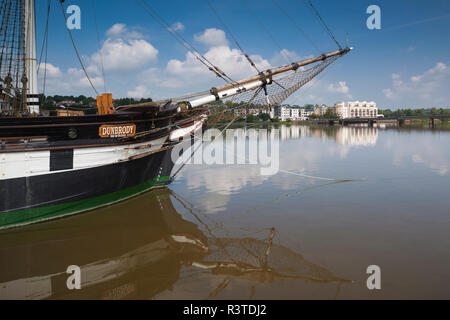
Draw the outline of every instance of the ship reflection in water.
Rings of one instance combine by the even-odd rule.
[[[450,299],[450,265],[449,209],[450,169],[450,131],[426,130],[406,130],[360,127],[312,127],[291,125],[280,127],[280,172],[273,176],[261,176],[259,167],[254,165],[188,165],[169,189],[156,190],[115,205],[84,214],[46,223],[0,232],[0,299],[335,299]],[[376,264],[382,269],[381,290],[367,290],[367,267]],[[81,290],[67,290],[67,270],[72,264],[81,267]]]
[[[95,299],[152,299],[171,290],[176,283],[188,277],[192,278],[197,273],[211,276],[210,287],[207,282],[202,292],[204,298],[220,296],[220,291],[234,279],[245,279],[254,288],[257,284],[282,280],[300,280],[319,283],[343,283],[348,281],[337,277],[327,270],[307,261],[298,253],[273,243],[275,229],[268,230],[267,240],[251,238],[216,238],[210,226],[203,222],[200,213],[195,213],[190,205],[167,189],[160,189],[128,201],[95,212],[0,234],[0,299],[68,299],[72,298]],[[81,290],[70,291],[65,283],[70,275],[65,272],[69,265],[78,265],[81,269]],[[183,218],[174,208],[172,201],[177,201],[190,212],[191,217],[198,222],[200,226]],[[219,285],[214,288],[214,281],[219,281]]]

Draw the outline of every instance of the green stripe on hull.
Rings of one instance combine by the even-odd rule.
[[[49,220],[96,209],[100,207],[116,203],[132,197],[147,191],[161,184],[165,184],[170,181],[170,177],[165,176],[163,177],[155,178],[143,183],[129,188],[104,195],[87,199],[37,208],[26,209],[17,211],[0,214],[0,230],[9,228],[16,227]]]

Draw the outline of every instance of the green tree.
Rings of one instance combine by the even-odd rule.
[[[261,113],[260,112],[259,117],[262,121],[268,121],[270,119],[270,115],[266,113]]]
[[[256,116],[252,115],[248,115],[247,118],[247,122],[250,123],[256,122],[258,119]]]
[[[416,115],[424,115],[425,111],[424,113],[424,109],[416,109],[415,111]]]
[[[333,108],[328,108],[326,112],[323,117],[326,118],[335,118],[337,117],[334,113],[332,109]]]

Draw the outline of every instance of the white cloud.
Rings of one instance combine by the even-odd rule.
[[[51,77],[56,78],[61,76],[62,74],[62,73],[59,67],[57,67],[49,63],[41,63],[39,67],[39,71],[42,75],[43,76],[46,71],[46,77]]]
[[[212,47],[219,46],[228,46],[228,40],[227,40],[225,32],[222,30],[214,28],[206,29],[206,30],[200,34],[194,36],[195,41],[205,44],[208,46]]]
[[[336,102],[349,99],[353,99],[353,96],[349,87],[346,81],[333,81],[331,82],[325,79],[318,77],[309,82],[292,96],[291,98],[287,99],[286,103],[296,104],[300,105],[309,104],[325,104],[329,106],[333,106]]]
[[[313,55],[301,56],[296,52],[285,49],[280,50],[282,51],[277,52],[274,56],[270,61],[273,67],[274,66],[279,66],[288,64],[308,59],[314,57]]]
[[[135,98],[141,98],[148,97],[149,93],[150,94],[148,89],[143,85],[138,85],[134,90],[130,91],[127,92],[128,96]]]
[[[446,101],[448,98],[448,91],[444,89],[443,91],[439,90],[442,88],[447,88],[449,83],[450,75],[450,68],[446,63],[438,62],[435,66],[421,74],[412,76],[409,79],[403,80],[401,75],[395,73],[391,75],[392,81],[392,88],[387,88],[383,90],[385,97],[391,100],[403,101],[415,99],[415,101],[431,103],[440,103]]]
[[[344,94],[344,95],[349,98],[353,97],[350,94],[350,90],[345,81],[340,81],[336,84],[333,83],[329,84],[328,88],[327,88],[329,92],[336,93]]]
[[[218,67],[235,80],[255,74],[255,70],[251,66],[244,56],[239,50],[231,48],[227,46],[217,46],[209,49],[204,55],[211,62]],[[188,77],[195,81],[195,77],[201,75],[203,76],[214,77],[214,74],[198,61],[194,55],[188,52],[184,61],[173,59],[168,62],[166,69],[168,74]],[[250,55],[251,58],[259,69],[262,70],[270,68],[270,63],[258,55]]]
[[[159,52],[153,45],[137,32],[133,32],[136,28],[119,23],[112,26],[106,33],[107,37],[100,50],[89,56],[83,56],[87,70],[98,90],[103,89],[103,83],[101,67],[101,58],[106,72],[108,89],[113,92],[114,96],[150,97],[156,100],[179,96],[208,89],[212,87],[221,85],[225,82],[216,76],[197,60],[193,54],[187,53],[182,59],[173,59],[164,65],[157,65]],[[194,36],[196,40],[208,46],[202,53],[206,58],[221,69],[234,80],[239,80],[256,74],[256,70],[251,66],[240,50],[231,48],[223,30],[211,28]],[[89,82],[85,79],[85,75],[79,67],[64,71],[50,64],[47,69],[53,68],[51,72],[58,76],[51,86],[47,85],[47,94],[77,94],[92,95],[93,91],[89,87]],[[260,55],[254,54],[250,56],[260,70],[266,70],[273,66],[272,61],[276,61],[276,56],[269,60]],[[288,55],[290,59],[301,60],[308,57],[301,57],[295,52],[284,49],[277,56]],[[315,93],[315,97],[323,97],[323,93]],[[172,27],[181,28],[181,24],[175,23]],[[326,91],[326,85],[322,91]]]
[[[391,99],[394,97],[394,93],[393,90],[389,89],[383,89],[383,92],[386,98]]]
[[[173,24],[172,24],[170,28],[171,29],[174,31],[182,31],[186,28],[185,27],[181,22],[177,22]]]
[[[125,24],[117,23],[118,24],[114,24],[111,28],[107,30],[106,35],[109,37],[116,37],[121,35],[125,32],[126,28],[126,26]]]
[[[52,95],[56,94],[69,95],[78,95],[82,94],[89,95],[93,94],[91,86],[82,69],[72,68],[68,68],[67,71],[63,71],[58,67],[56,67],[49,63],[47,63],[46,92],[46,94]],[[99,88],[104,85],[103,78],[94,73],[90,73],[90,77],[95,87]],[[39,75],[39,83],[42,88],[43,85],[44,73],[41,68]]]
[[[143,34],[135,30],[130,30],[128,26],[126,24],[120,23],[116,23],[118,24],[114,24],[111,28],[107,30],[106,35],[108,39],[114,38],[131,39],[135,39],[144,38]]]
[[[64,75],[68,81],[67,82],[71,85],[75,87],[82,88],[90,88],[91,85],[84,72],[82,69],[73,68],[69,68],[65,75]],[[95,87],[99,87],[103,85],[103,81],[102,77],[91,74],[90,73],[90,78]]]
[[[101,54],[99,51],[92,56],[92,62],[99,66],[102,58],[105,69],[111,71],[126,71],[138,69],[143,67],[149,63],[157,61],[158,50],[145,40],[132,39],[128,40],[120,38],[113,39],[109,38],[104,43],[101,49]]]
[[[135,37],[143,37],[138,32],[130,31],[125,24],[114,24],[107,32],[108,37],[104,42],[101,49],[89,57],[83,57],[87,71],[95,87],[99,90],[104,84],[100,67],[102,61],[106,71],[113,72],[120,71],[124,80],[126,80],[124,71],[133,71],[145,67],[150,63],[156,62],[159,51],[144,39],[135,39]],[[42,63],[42,67],[46,68],[48,81],[46,86],[48,94],[87,94],[92,95],[91,86],[82,69],[78,68],[69,68],[64,72],[60,68],[48,63],[46,67]],[[43,71],[39,74],[41,82],[43,79]],[[136,89],[132,93],[139,93]],[[135,76],[133,74],[133,81]]]
[[[271,64],[275,66],[279,66],[287,64],[300,60],[300,58],[295,51],[290,51],[286,49],[282,49],[279,53],[278,51],[271,60]]]
[[[225,84],[222,80],[218,78],[202,64],[198,60],[192,53],[187,52],[184,59],[171,59],[164,68],[149,67],[140,73],[137,80],[141,83],[145,84],[146,91],[142,88],[127,92],[136,96],[145,92],[146,96],[150,95],[153,99],[163,99],[172,96],[178,96],[193,92],[202,91],[218,85]],[[215,46],[210,47],[203,55],[210,61],[221,69],[234,80],[238,80],[255,74],[256,72],[248,62],[243,54],[237,49],[233,49],[222,43],[228,43],[225,37],[222,40],[217,42]],[[270,62],[259,55],[251,55],[251,58],[260,70],[264,70],[271,67]],[[201,34],[207,35],[206,39],[213,33],[225,36],[225,33],[221,30],[209,31],[207,30]]]

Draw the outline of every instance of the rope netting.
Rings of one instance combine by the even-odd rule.
[[[226,102],[228,100],[234,103],[240,103],[244,105],[266,106],[267,107],[278,105],[282,103],[294,93],[300,89],[327,68],[332,63],[337,60],[340,56],[337,56],[326,60],[309,68],[300,68],[295,71],[273,77],[273,80],[271,84],[267,84],[265,89],[260,87],[253,90],[249,90],[225,100]]]
[[[238,236],[232,236],[223,224],[204,214],[188,201],[172,191],[171,195],[188,211],[203,228],[207,236],[207,252],[200,258],[195,261],[192,265],[204,270],[208,270],[213,274],[229,275],[239,277],[244,277],[259,282],[263,282],[275,280],[301,279],[308,282],[335,283],[345,283],[351,281],[339,277],[329,270],[308,260],[301,254],[281,244],[275,228],[259,230],[255,233],[242,238]],[[270,231],[268,235],[264,235],[266,231]],[[216,235],[219,233],[225,236]],[[259,237],[255,238],[257,233]]]
[[[208,240],[208,255],[198,262],[199,267],[203,264],[216,273],[221,273],[235,275],[266,274],[266,277],[273,279],[301,279],[313,282],[348,282],[348,280],[338,277],[330,271],[323,267],[306,260],[302,255],[286,247],[274,244],[270,244],[266,241],[250,238],[216,238]]]

